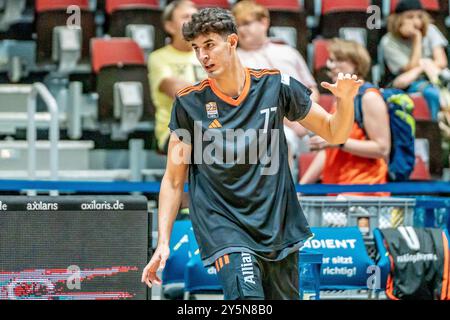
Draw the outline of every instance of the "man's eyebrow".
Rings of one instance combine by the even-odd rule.
[[[205,44],[215,41],[213,39],[209,39],[205,41],[202,43]]]

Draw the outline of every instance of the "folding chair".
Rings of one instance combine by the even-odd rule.
[[[139,43],[140,47],[144,50],[147,56],[152,51],[165,45],[165,34],[161,20],[162,9],[159,0],[106,0],[106,29],[108,34],[113,37],[131,37]]]
[[[154,108],[150,98],[150,91],[149,87],[147,66],[141,49],[134,41],[128,38],[112,38],[110,39],[94,39],[92,42],[92,65],[96,80],[96,90],[99,95],[98,108],[98,117],[100,121],[109,122],[117,122],[120,117],[120,110],[117,110],[117,96],[120,92],[117,84],[126,82],[136,84],[140,89],[143,107],[142,115],[139,120],[147,121],[153,119],[154,115]]]
[[[67,27],[69,15],[66,10],[71,6],[75,6],[81,9],[80,21],[81,33],[81,60],[86,62],[89,58],[89,52],[90,40],[95,37],[95,30],[96,30],[94,13],[89,9],[89,0],[36,0],[36,18],[37,48],[37,61],[44,64],[53,63],[53,53],[55,28]]]

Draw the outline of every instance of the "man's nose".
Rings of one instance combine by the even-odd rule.
[[[204,62],[206,62],[208,59],[209,58],[207,53],[203,50],[200,50],[200,60]]]

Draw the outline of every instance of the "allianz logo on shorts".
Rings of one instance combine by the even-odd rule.
[[[244,252],[241,254],[242,258],[241,271],[244,278],[244,282],[249,283],[255,284],[254,277],[255,277],[254,273],[254,269],[252,261],[252,258],[250,254]]]

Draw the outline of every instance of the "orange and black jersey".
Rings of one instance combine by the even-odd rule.
[[[283,120],[285,116],[291,121],[303,119],[309,111],[312,103],[310,98],[311,90],[292,78],[281,74],[278,70],[262,70],[246,69],[246,80],[242,93],[237,97],[228,97],[217,88],[212,80],[208,79],[179,91],[174,103],[169,128],[177,133],[181,140],[192,145],[192,150],[189,177],[190,212],[194,230],[204,264],[209,265],[214,263],[216,259],[226,254],[245,251],[269,260],[280,260],[299,248],[311,233],[298,201],[288,162],[288,150],[283,128]]]

